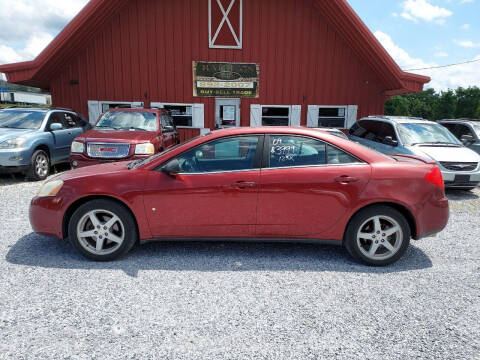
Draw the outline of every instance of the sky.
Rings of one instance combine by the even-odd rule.
[[[480,59],[480,0],[347,0],[403,70],[427,68]],[[89,0],[0,0],[0,64],[29,60],[33,60],[77,13]],[[432,82],[426,87],[433,87],[437,92],[459,87],[480,86],[480,61],[473,63],[440,69],[411,71],[432,77]]]

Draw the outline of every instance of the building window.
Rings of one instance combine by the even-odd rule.
[[[262,106],[262,126],[289,126],[290,118],[290,106],[285,107],[281,106]]]
[[[193,119],[192,105],[170,105],[166,104],[162,107],[166,110],[169,111],[172,118],[174,122],[177,127],[192,127]]]
[[[346,128],[346,115],[347,111],[346,107],[319,107],[318,112],[318,127],[323,128]]]

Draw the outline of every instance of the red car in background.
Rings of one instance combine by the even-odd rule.
[[[156,153],[161,152],[180,142],[178,133],[171,117],[166,111],[159,109],[122,109],[110,109],[102,115],[93,129],[84,133],[73,141],[71,146],[70,161],[72,168],[76,168],[108,162],[142,159],[146,158]]]
[[[57,176],[45,184],[30,205],[30,221],[35,232],[64,239],[68,238],[73,246],[87,258],[99,261],[112,260],[127,253],[138,240],[165,239],[213,239],[285,241],[305,241],[343,245],[354,258],[366,264],[380,266],[393,263],[405,253],[411,238],[418,239],[440,232],[448,223],[449,209],[441,173],[435,163],[410,156],[386,156],[355,143],[324,132],[304,128],[270,127],[266,128],[238,128],[212,132],[142,161],[113,163],[74,170]]]

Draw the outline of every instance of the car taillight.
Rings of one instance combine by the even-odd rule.
[[[434,166],[432,170],[425,176],[425,180],[443,189],[445,188],[443,177],[441,172],[438,166]]]

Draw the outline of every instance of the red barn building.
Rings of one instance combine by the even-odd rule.
[[[199,134],[204,129],[227,126],[292,125],[346,127],[362,116],[383,113],[385,101],[392,95],[421,91],[430,78],[403,72],[352,9],[345,0],[91,0],[85,7],[34,61],[0,66],[10,82],[39,87],[51,92],[54,106],[67,107],[88,115],[93,123],[106,108],[117,106],[156,106],[171,109],[183,139]]]

